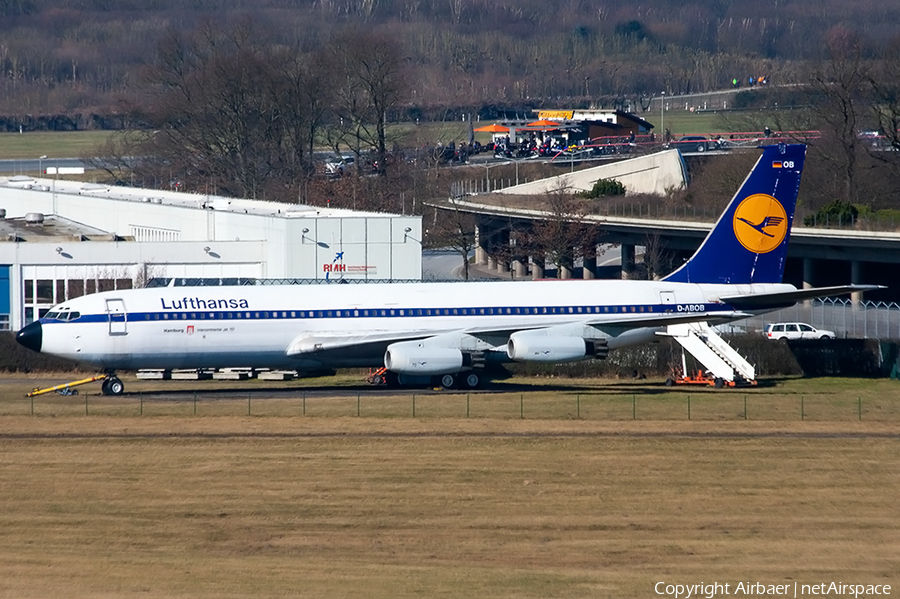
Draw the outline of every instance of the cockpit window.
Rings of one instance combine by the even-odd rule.
[[[46,318],[50,318],[54,319],[59,318],[60,313],[55,311],[49,311],[45,316]]]
[[[67,320],[74,320],[79,318],[81,313],[77,312],[70,312],[68,315]]]

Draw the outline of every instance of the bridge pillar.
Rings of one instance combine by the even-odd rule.
[[[496,271],[499,273],[505,273],[509,271],[509,259],[511,247],[510,232],[509,228],[502,228],[494,231],[491,247],[492,252],[495,254]]]
[[[519,256],[514,258],[512,263],[512,267],[515,278],[525,278],[527,275],[527,267],[526,263],[527,259]]]
[[[814,262],[812,258],[803,258],[803,280],[802,285],[803,289],[808,289],[814,287]],[[803,301],[804,306],[810,306],[812,302],[811,298]]]
[[[558,279],[565,280],[572,279],[572,271],[571,267],[561,264],[557,264],[558,274]]]
[[[534,280],[543,279],[544,277],[544,258],[541,256],[531,256],[531,267],[532,277]]]
[[[484,266],[488,264],[488,239],[489,235],[487,226],[479,223],[475,227],[475,264]]]
[[[629,279],[633,276],[635,264],[635,245],[623,244],[620,246],[621,252],[621,279]]]
[[[851,284],[862,284],[862,270],[863,262],[855,260],[851,262]],[[854,306],[859,306],[863,300],[863,292],[861,291],[851,293],[851,301]]]
[[[595,279],[596,277],[597,262],[596,245],[584,255],[583,261],[582,278],[586,280]]]

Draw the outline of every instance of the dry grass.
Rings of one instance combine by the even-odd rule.
[[[519,392],[474,418],[445,416],[446,405],[465,401],[465,395],[417,396],[417,417],[395,417],[393,409],[363,394],[373,417],[355,417],[356,397],[331,398],[343,414],[287,415],[299,401],[282,399],[255,402],[273,413],[248,417],[238,404],[202,403],[193,417],[191,400],[158,402],[182,411],[139,417],[112,412],[84,417],[83,398],[59,398],[82,408],[52,416],[2,416],[0,435],[0,565],[0,597],[248,597],[647,597],[656,581],[871,582],[898,584],[900,549],[895,501],[900,491],[900,441],[894,421],[725,420],[581,420],[556,412],[519,420]],[[575,408],[568,391],[535,391],[532,404],[550,409],[553,394]],[[713,409],[711,395],[696,393],[692,410]],[[731,413],[742,408],[742,394],[723,395]],[[591,389],[595,403],[625,392],[616,384],[609,394]],[[776,402],[774,388],[751,398]],[[389,400],[411,408],[409,395]],[[322,410],[333,407],[325,398],[315,398]],[[792,401],[790,381],[780,394]],[[0,393],[0,406],[13,399]]]

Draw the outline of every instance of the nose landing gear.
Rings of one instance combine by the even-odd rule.
[[[123,394],[124,390],[124,383],[113,373],[107,373],[107,378],[102,382],[101,391],[103,395],[112,396],[118,396]]]

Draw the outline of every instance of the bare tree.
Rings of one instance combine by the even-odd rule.
[[[464,280],[469,280],[469,256],[476,246],[475,230],[476,224],[473,214],[459,209],[458,205],[452,202],[445,202],[441,208],[432,208],[430,227],[427,227],[425,233],[427,246],[433,248],[450,248],[460,254],[463,276]]]
[[[821,154],[825,159],[832,163],[832,168],[839,173],[843,183],[839,199],[848,205],[856,200],[858,170],[857,165],[860,149],[858,122],[860,106],[864,100],[862,93],[868,78],[867,66],[863,59],[861,41],[856,35],[842,27],[835,27],[829,33],[826,39],[830,56],[815,72],[811,80],[813,86],[822,94],[825,102],[813,109],[824,124],[823,135],[827,135],[838,148],[837,152]]]
[[[544,255],[547,261],[556,263],[559,267],[558,276],[562,275],[561,270],[565,268],[571,271],[575,260],[585,254],[585,248],[596,244],[596,233],[594,227],[584,220],[587,213],[585,202],[575,198],[566,180],[561,178],[557,186],[547,191],[543,198],[545,217],[534,224],[532,246]]]
[[[403,99],[407,91],[400,52],[396,40],[365,30],[352,28],[339,35],[331,42],[332,62],[337,78],[336,93],[339,130],[344,134],[340,140],[348,144],[358,156],[370,148],[374,150],[373,168],[381,175],[385,175],[388,139],[385,127],[389,111],[397,107]],[[363,161],[357,159],[358,168],[363,168]]]
[[[244,19],[224,28],[209,23],[189,37],[173,31],[160,44],[157,61],[147,77],[153,94],[144,115],[156,130],[140,155],[145,157],[139,167],[139,171],[162,181],[176,181],[183,188],[192,190],[213,188],[220,193],[245,197],[297,201],[299,183],[312,175],[311,151],[327,100],[327,83],[319,72],[298,56],[280,47],[260,44],[252,21]]]

